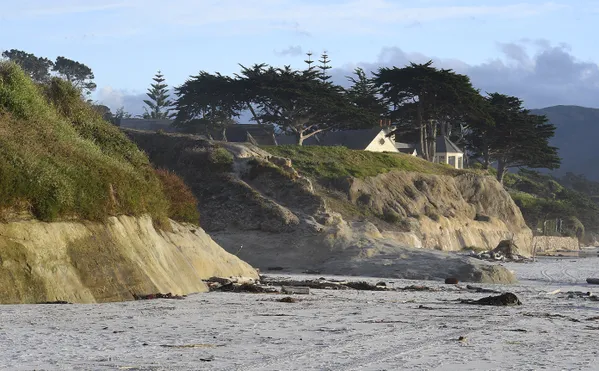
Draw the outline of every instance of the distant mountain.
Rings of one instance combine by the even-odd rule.
[[[535,114],[544,114],[556,127],[556,132],[555,137],[551,140],[551,145],[559,148],[559,154],[562,159],[562,163],[561,168],[551,173],[558,176],[563,175],[568,172],[585,175],[588,179],[592,180],[599,181],[599,109],[589,108],[577,106],[571,106],[559,105],[531,111]]]

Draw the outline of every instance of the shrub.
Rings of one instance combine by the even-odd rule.
[[[197,200],[190,189],[180,177],[174,173],[164,169],[157,169],[156,173],[160,179],[169,204],[168,209],[168,216],[172,219],[178,221],[199,224],[199,212],[197,206]]]
[[[211,167],[221,171],[230,171],[234,162],[234,158],[232,154],[224,148],[218,147],[211,151],[209,155],[209,160],[211,164]]]

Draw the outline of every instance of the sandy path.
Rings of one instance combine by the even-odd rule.
[[[165,300],[94,305],[35,306],[0,306],[0,368],[10,370],[126,369],[133,370],[497,370],[524,370],[557,369],[596,370],[599,363],[596,341],[599,335],[599,320],[588,320],[599,315],[599,302],[546,293],[556,289],[588,291],[594,289],[583,282],[599,268],[599,259],[544,259],[536,264],[508,264],[522,279],[521,284],[497,289],[509,289],[522,299],[524,306],[509,308],[465,306],[456,302],[458,298],[479,298],[486,295],[462,291],[455,287],[433,282],[418,282],[444,291],[420,292],[314,291],[298,303],[280,303],[273,300],[280,296],[219,293],[195,295],[181,301]],[[385,280],[402,287],[414,282]],[[164,347],[164,345],[196,345],[188,348]],[[420,304],[433,309],[419,309]],[[457,341],[460,336],[466,337],[466,341]]]

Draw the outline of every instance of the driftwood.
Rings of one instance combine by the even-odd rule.
[[[174,295],[171,293],[164,294],[160,293],[155,293],[157,294],[149,294],[145,295],[133,294],[135,300],[142,300],[163,299],[175,299],[180,300],[186,298],[186,296],[184,295]]]

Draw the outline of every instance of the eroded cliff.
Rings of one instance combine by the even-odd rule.
[[[515,278],[501,267],[484,264],[446,253],[470,246],[494,248],[500,240],[514,238],[524,255],[530,254],[532,234],[525,223],[519,210],[503,187],[492,178],[475,173],[450,171],[438,165],[415,163],[424,168],[434,170],[427,173],[390,168],[383,172],[367,176],[340,176],[328,178],[313,176],[310,166],[338,166],[333,163],[323,165],[304,163],[297,167],[294,161],[270,153],[249,144],[214,142],[198,137],[176,134],[153,133],[128,130],[127,135],[145,151],[155,165],[175,171],[185,179],[198,199],[204,227],[219,244],[229,251],[238,252],[241,258],[260,268],[280,267],[292,270],[310,270],[341,274],[362,274],[411,278],[444,278],[451,274],[468,281],[510,282]],[[400,158],[407,161],[423,161],[413,158]]]
[[[171,221],[172,232],[155,230],[150,217],[110,217],[105,223],[79,222],[62,222],[46,223],[33,220],[0,224],[0,303],[31,303],[53,301],[62,301],[86,303],[133,300],[134,295],[160,293],[186,294],[207,291],[207,287],[201,280],[214,276],[227,277],[231,276],[257,278],[257,273],[251,266],[223,250],[201,229],[192,225],[183,225]]]

